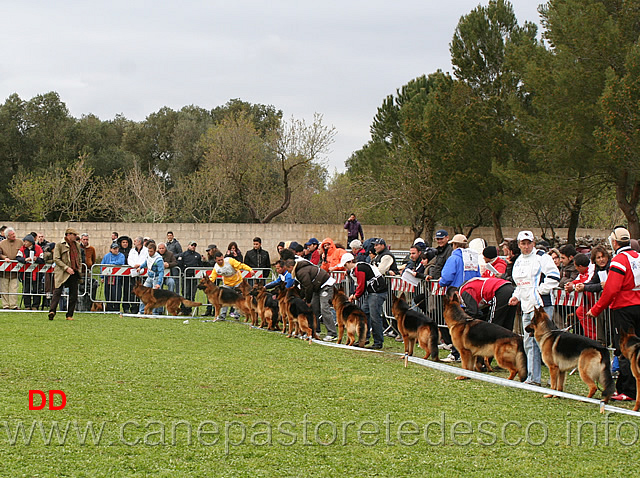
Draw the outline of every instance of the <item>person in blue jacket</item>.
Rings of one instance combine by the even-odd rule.
[[[456,234],[450,242],[453,248],[453,252],[446,262],[442,270],[441,277],[439,281],[439,285],[445,287],[459,287],[468,280],[475,277],[480,277],[479,262],[479,256],[477,252],[468,248],[468,242],[466,237],[462,234]]]
[[[120,276],[110,275],[106,276],[102,275],[101,279],[104,284],[104,289],[106,304],[106,311],[113,311],[118,312],[120,309],[120,304],[122,299],[123,287],[123,278]],[[101,262],[106,265],[117,265],[124,266],[126,261],[125,255],[120,252],[120,247],[118,242],[113,242],[110,248],[110,252],[105,255]]]
[[[445,287],[455,287],[460,288],[463,283],[472,278],[476,277],[480,277],[479,262],[479,257],[478,252],[468,249],[468,242],[466,236],[457,233],[449,243],[452,245],[453,251],[451,255],[446,261],[442,270],[439,285]],[[460,360],[459,352],[453,346],[450,355],[442,360],[445,362],[456,362]],[[450,337],[446,337],[443,333],[443,338],[445,342],[450,343]]]

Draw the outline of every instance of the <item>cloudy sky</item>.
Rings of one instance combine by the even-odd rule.
[[[15,92],[24,100],[49,91],[57,91],[75,118],[91,112],[106,121],[119,113],[137,122],[164,106],[176,109],[192,104],[211,110],[233,98],[275,106],[289,116],[310,120],[315,112],[323,114],[325,123],[337,127],[337,137],[327,161],[331,169],[344,170],[344,160],[368,141],[371,121],[383,98],[415,77],[439,70],[451,71],[449,44],[458,20],[481,3],[477,0],[417,0],[309,1],[305,0],[235,1],[202,0],[162,1],[111,0],[102,2],[34,0],[24,1],[0,0],[2,15],[0,19],[0,100]],[[536,0],[511,0],[520,23],[531,21],[539,24]]]

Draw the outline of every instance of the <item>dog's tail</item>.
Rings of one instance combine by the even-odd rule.
[[[183,298],[182,297],[181,302],[184,306],[191,307],[197,307],[202,305],[202,303],[198,302],[196,302]]]
[[[521,382],[524,382],[526,379],[528,374],[527,361],[527,357],[526,353],[524,349],[523,339],[520,337],[518,337],[516,355],[516,365],[518,376]]]
[[[607,403],[616,390],[615,382],[612,377],[610,365],[610,358],[608,349],[603,349],[600,351],[601,355],[601,365],[602,367],[599,379],[598,381],[603,388],[602,394],[602,398],[606,404]]]

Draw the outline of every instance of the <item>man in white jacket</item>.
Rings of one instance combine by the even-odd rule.
[[[553,315],[553,307],[550,294],[553,289],[559,285],[560,273],[550,255],[535,249],[535,239],[532,231],[521,231],[517,238],[521,253],[514,263],[512,277],[516,287],[508,305],[514,306],[520,303],[522,313],[523,329],[531,322],[536,307],[543,307],[551,320]],[[534,338],[525,332],[524,341],[524,347],[527,355],[528,369],[527,383],[541,386],[541,352]]]

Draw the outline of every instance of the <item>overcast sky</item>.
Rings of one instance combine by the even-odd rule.
[[[305,0],[235,1],[200,0],[162,1],[111,0],[102,2],[72,1],[20,1],[0,0],[2,14],[0,21],[0,97],[3,101],[13,92],[26,100],[49,91],[57,91],[75,118],[91,112],[106,121],[119,114],[138,122],[165,105],[177,110],[190,103],[210,110],[233,98],[270,105],[282,110],[285,116],[310,120],[315,112],[323,114],[325,123],[337,127],[337,137],[327,161],[330,169],[344,170],[344,161],[368,141],[371,121],[383,99],[413,78],[439,70],[451,71],[449,44],[459,19],[485,0],[309,1]],[[539,23],[536,0],[512,0],[520,25],[526,20]]]

